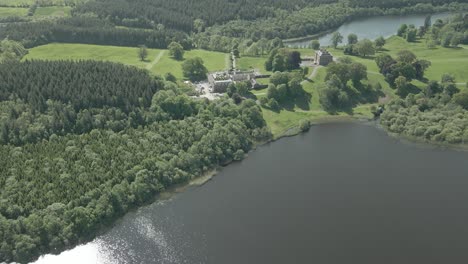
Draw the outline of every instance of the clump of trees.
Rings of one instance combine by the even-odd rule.
[[[344,52],[345,54],[350,55],[355,55],[365,57],[370,56],[375,54],[376,50],[374,43],[368,39],[365,39],[358,41],[356,36],[355,40],[353,37],[351,42],[345,47]]]
[[[434,23],[427,35],[428,42],[439,45],[445,47],[456,47],[461,44],[468,44],[468,14],[463,15],[459,14],[452,17],[446,21],[438,20]]]
[[[260,103],[264,106],[268,107],[274,110],[279,110],[283,104],[288,103],[294,102],[298,98],[304,98],[308,97],[301,84],[302,80],[302,74],[298,72],[291,73],[287,72],[276,72],[271,76],[270,81],[271,82],[267,90],[267,96],[260,99]]]
[[[354,62],[349,59],[343,59],[339,62],[330,64],[327,68],[327,73],[325,82],[319,89],[320,102],[324,109],[330,112],[335,112],[341,110],[347,110],[359,103],[368,103],[377,101],[382,92],[380,91],[381,87],[378,85],[363,84],[362,81],[367,79],[367,67],[360,63]]]
[[[183,60],[184,52],[185,52],[183,46],[180,44],[176,42],[171,42],[168,46],[170,56],[177,60]]]
[[[402,85],[400,84],[412,82],[410,80],[416,79],[423,80],[425,71],[431,66],[431,62],[426,60],[418,59],[415,54],[407,50],[403,50],[398,53],[395,59],[391,56],[387,54],[383,54],[376,57],[376,63],[379,68],[380,72],[384,75],[386,80],[392,87],[396,87],[398,89],[397,93],[404,97],[409,93],[412,86],[408,85]]]
[[[268,71],[272,71],[274,72],[279,71],[279,72],[296,70],[300,68],[300,65],[302,61],[300,52],[283,48],[279,49],[276,49],[271,52],[265,64],[265,69]]]
[[[399,36],[405,39],[409,42],[415,42],[417,38],[418,34],[418,30],[416,29],[415,25],[411,24],[412,25],[402,24],[398,30],[397,32],[397,36]]]
[[[192,81],[201,81],[206,79],[207,77],[208,70],[207,69],[204,65],[204,63],[202,59],[198,57],[194,58],[188,59],[183,62],[182,67],[184,77]]]
[[[0,42],[0,63],[6,61],[18,61],[25,56],[28,52],[21,43],[14,41],[10,40],[7,38]]]
[[[381,124],[390,132],[429,141],[444,143],[457,144],[468,142],[468,93],[465,91],[460,92],[456,88],[453,79],[442,83],[434,82],[430,82],[427,87],[417,94],[409,94],[403,99],[396,99],[389,103],[381,117]]]

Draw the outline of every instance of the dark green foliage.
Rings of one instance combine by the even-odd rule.
[[[148,72],[135,68],[109,62],[87,61],[72,62],[66,61],[34,61],[4,63],[0,65],[0,100],[4,101],[13,98],[17,98],[31,105],[33,109],[41,111],[48,99],[64,103],[70,103],[75,110],[90,108],[100,108],[105,106],[118,107],[123,111],[127,112],[140,105],[146,107],[150,105],[152,96],[157,90],[156,82],[149,76]]]
[[[288,49],[283,48],[279,49],[275,49],[270,53],[269,57],[265,63],[266,70],[275,72],[277,71],[281,72],[286,71],[290,71],[295,70],[300,68],[301,58],[301,54],[297,51],[292,51]]]
[[[394,100],[387,105],[385,110],[381,117],[381,124],[390,132],[424,140],[443,143],[458,144],[468,142],[468,112],[461,107],[451,103],[449,95],[443,94],[438,94],[429,99],[424,93],[416,95],[412,94],[408,95],[405,100],[401,99]],[[468,107],[468,94],[466,94],[465,101]],[[454,100],[457,104],[458,95],[454,95]]]
[[[0,242],[0,261],[18,261],[24,263],[35,259],[40,254],[60,251],[81,242],[91,240],[99,229],[109,225],[133,207],[143,204],[171,185],[185,182],[231,160],[239,160],[251,149],[255,141],[268,139],[270,136],[259,108],[254,101],[248,100],[237,106],[226,100],[211,102],[194,100],[173,90],[170,84],[171,89],[158,92],[153,98],[151,108],[144,110],[146,118],[151,121],[145,126],[126,128],[119,133],[104,129],[96,129],[81,135],[52,136],[50,140],[19,147],[0,145]]]
[[[138,57],[139,57],[141,61],[145,61],[148,55],[148,51],[146,46],[145,45],[141,45],[139,48],[138,53]]]
[[[431,62],[426,60],[421,60],[417,59],[416,55],[411,52],[406,50],[403,50],[398,53],[396,60],[387,54],[383,54],[376,57],[375,61],[380,70],[380,72],[384,75],[387,82],[393,87],[395,87],[395,80],[400,76],[404,77],[409,82],[414,79],[424,80],[424,74],[427,69],[431,66]]]
[[[0,38],[8,38],[12,40],[20,41],[27,48],[54,42],[93,44],[123,46],[131,46],[136,47],[143,44],[149,48],[167,48],[170,42],[177,41],[183,45],[185,49],[190,49],[193,45],[187,38],[186,33],[177,32],[169,29],[155,30],[133,29],[129,28],[121,29],[104,20],[90,17],[74,17],[70,18],[66,18],[55,21],[42,21],[23,23],[11,23],[4,26],[0,27]]]
[[[275,72],[270,78],[271,83],[268,88],[267,93],[267,97],[270,101],[269,102],[269,107],[277,111],[280,107],[280,103],[283,107],[287,103],[294,104],[300,99],[307,99],[310,95],[306,93],[303,89],[301,82],[302,82],[301,73],[299,72],[292,73],[286,72]],[[302,105],[299,106],[302,107]]]
[[[320,48],[320,42],[317,40],[313,40],[311,43],[311,48],[314,50],[319,50]]]
[[[95,128],[110,129],[114,131],[120,131],[128,127],[135,127],[146,124],[143,109],[149,108],[154,93],[163,87],[163,83],[150,77],[146,71],[114,63],[89,61],[72,62],[60,61],[35,61],[17,62],[13,61],[0,64],[0,100],[2,105],[0,109],[0,125],[3,129],[0,143],[19,145],[36,142],[54,135],[64,135],[70,133],[85,133]]]
[[[348,45],[352,45],[357,43],[358,42],[358,38],[356,34],[352,33],[347,36]]]
[[[333,63],[327,66],[326,83],[319,88],[320,103],[326,111],[333,113],[342,110],[347,111],[351,109],[351,107],[360,103],[372,103],[377,101],[382,94],[381,85],[375,86],[363,84],[361,81],[367,79],[367,69],[365,65],[353,62],[347,56],[338,63]],[[353,81],[350,84],[349,81]]]
[[[177,60],[182,60],[184,55],[184,50],[183,46],[176,42],[171,42],[168,46],[169,52],[172,57]]]
[[[21,43],[7,39],[5,39],[0,42],[0,63],[3,62],[9,62],[18,61],[22,59],[28,52]]]
[[[124,18],[130,19],[134,19],[132,26],[145,27],[150,27],[154,24],[162,24],[168,27],[188,32],[193,31],[202,31],[205,26],[211,26],[217,23],[221,24],[238,18],[244,20],[253,20],[275,16],[275,10],[293,10],[298,7],[303,7],[307,4],[301,0],[282,1],[268,0],[203,0],[196,1],[184,0],[173,1],[161,0],[98,0],[96,1],[91,1],[77,8],[75,12],[80,13],[92,12],[97,14],[101,17],[110,17],[115,24],[120,25],[126,25]],[[199,18],[198,22],[203,21],[203,27],[198,23],[193,23]],[[332,2],[324,0],[315,2]]]
[[[189,59],[185,61],[184,62],[182,66],[183,70],[184,77],[192,81],[198,81],[205,80],[207,77],[208,70],[207,69],[204,65],[204,63],[202,59],[198,57],[190,59]]]
[[[464,91],[454,95],[453,98],[454,103],[458,104],[466,110],[468,110],[468,92]]]

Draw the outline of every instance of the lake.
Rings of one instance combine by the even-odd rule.
[[[35,263],[106,263],[237,263],[313,263],[328,264],[359,263],[363,264],[388,263],[468,263],[468,153],[401,142],[372,125],[357,123],[336,123],[313,126],[309,132],[295,137],[287,138],[260,147],[241,162],[234,163],[224,168],[210,181],[199,187],[192,187],[168,200],[157,202],[128,214],[110,230],[92,242],[56,256],[47,255]]]
[[[347,36],[352,33],[356,34],[360,40],[365,38],[373,40],[381,36],[387,38],[393,35],[396,35],[396,33],[401,24],[414,24],[417,28],[423,25],[427,15],[419,14],[412,14],[414,15],[394,16],[380,16],[367,18],[357,19],[343,25],[336,30],[344,37],[343,43],[347,43]],[[292,41],[285,41],[285,45],[292,47],[301,47],[306,48],[310,46],[311,39],[317,39],[317,38],[307,38]],[[334,31],[318,38],[319,42],[323,46],[331,46],[332,44],[331,38]],[[440,13],[432,15],[432,21],[433,23],[438,19],[446,19],[452,15],[449,13]]]

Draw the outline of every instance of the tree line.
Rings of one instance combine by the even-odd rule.
[[[133,28],[116,28],[112,23],[96,18],[84,16],[76,16],[76,17],[47,21],[37,21],[22,23],[10,23],[4,26],[0,27],[0,38],[8,38],[12,40],[20,41],[26,48],[29,48],[54,42],[92,44],[122,46],[135,46],[144,45],[150,48],[159,48],[166,49],[171,42],[175,41],[183,45],[185,49],[189,49],[193,46],[191,41],[185,33],[168,29],[152,30],[148,30]]]

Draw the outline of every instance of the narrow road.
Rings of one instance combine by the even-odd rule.
[[[165,50],[164,50],[160,52],[151,63],[146,66],[147,71],[148,70],[151,70],[160,60],[164,54],[165,52]]]
[[[312,68],[314,69],[313,70],[312,73],[307,77],[310,81],[311,80],[316,77],[318,73],[318,69],[322,68],[322,66],[316,66]],[[303,84],[308,81],[306,80],[305,80],[301,83]]]

